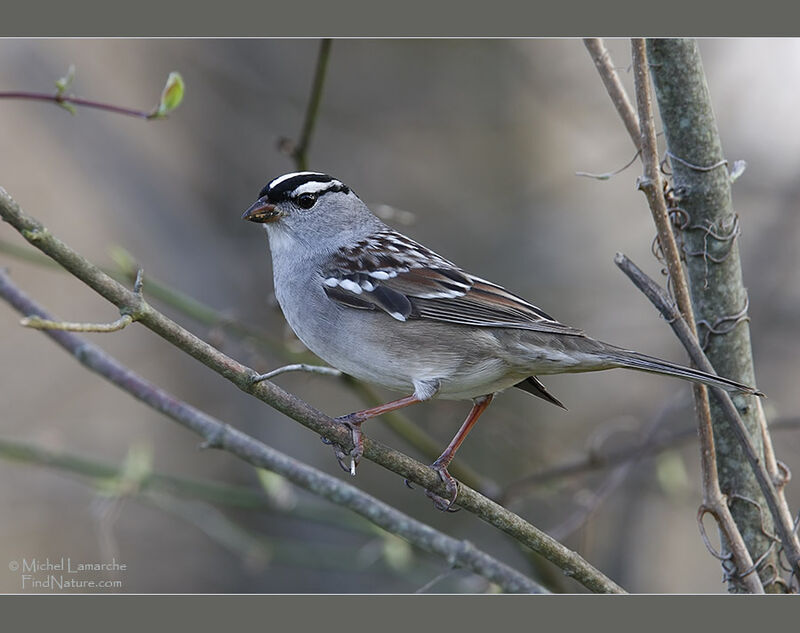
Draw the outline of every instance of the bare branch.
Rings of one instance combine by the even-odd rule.
[[[508,500],[523,496],[530,491],[557,480],[611,468],[639,457],[650,457],[679,446],[697,437],[697,427],[691,427],[672,431],[649,440],[645,439],[634,445],[610,450],[602,453],[591,449],[585,454],[542,469],[509,484],[502,493],[501,500],[505,505]],[[785,430],[796,431],[800,426],[800,418],[788,418],[777,420],[769,425],[769,430],[773,432]]]
[[[602,39],[596,38],[585,38],[584,43],[592,58],[609,95],[637,150],[641,148],[640,128],[638,118],[625,89],[615,69],[609,53],[604,44]]]
[[[299,172],[308,169],[308,153],[317,119],[321,100],[332,43],[332,39],[321,39],[311,92],[307,106],[300,138],[296,145],[288,144],[291,155]],[[284,140],[281,145],[286,145],[288,141]]]
[[[737,243],[738,221],[733,205],[731,182],[697,41],[684,38],[656,39],[646,40],[647,55],[664,130],[667,152],[672,170],[671,207],[680,213],[680,233],[694,312],[699,323],[711,324],[704,348],[708,358],[719,373],[747,384],[755,384],[749,325],[743,309],[748,303]],[[719,485],[730,498],[730,509],[753,557],[759,559],[773,543],[759,530],[762,520],[769,524],[771,519],[735,497],[741,495],[757,500],[760,508],[768,506],[755,475],[721,404],[714,400],[710,407]],[[762,448],[762,438],[769,442],[761,410],[751,396],[735,395],[735,400],[759,459],[766,459],[769,471],[776,480],[779,475],[772,448]],[[761,576],[770,592],[783,590],[782,583],[770,584],[778,565],[779,552],[775,551],[764,560]],[[732,591],[741,590],[736,575],[730,574]],[[788,508],[779,490],[779,504],[788,518]],[[732,327],[717,327],[728,322]]]
[[[693,336],[696,332],[690,295],[679,252],[671,226],[665,198],[657,147],[646,45],[644,39],[633,39],[632,52],[637,102],[641,132],[640,137],[643,167],[643,175],[638,187],[645,193],[657,230],[657,239],[666,263],[670,281],[676,298],[678,309]],[[740,571],[753,567],[752,558],[722,494],[719,483],[711,413],[708,391],[704,386],[695,383],[693,390],[696,406],[701,453],[701,465],[703,488],[703,504],[709,508],[718,521],[731,549],[736,566]],[[743,576],[742,581],[749,592],[763,593],[763,587],[756,574]]]
[[[547,591],[533,581],[467,543],[447,536],[408,516],[350,485],[285,455],[182,401],[125,367],[102,350],[71,333],[57,330],[47,330],[46,334],[88,368],[138,399],[204,438],[209,445],[229,452],[255,466],[276,472],[297,485],[350,509],[390,532],[402,537],[426,551],[440,555],[503,585],[508,591],[542,593]],[[19,311],[50,319],[47,314],[11,282],[7,275],[0,270],[0,295]]]
[[[151,120],[160,117],[154,117],[152,111],[146,111],[114,105],[68,95],[60,95],[53,93],[44,93],[24,91],[7,91],[5,92],[0,92],[0,99],[7,99],[51,102],[58,105],[67,104],[75,105],[100,110],[147,120]]]
[[[784,550],[792,566],[793,574],[800,574],[800,543],[794,533],[792,518],[788,511],[779,499],[772,480],[759,457],[752,440],[729,394],[720,388],[711,387],[711,390],[725,414],[731,429],[739,442],[756,477],[774,520]],[[694,334],[664,290],[660,287],[625,256],[619,253],[615,259],[615,263],[648,298],[668,322],[688,352],[694,363],[700,370],[714,374],[714,369],[701,348]],[[752,564],[738,569],[743,570],[751,568]]]
[[[641,128],[640,143],[643,166],[643,175],[638,184],[639,189],[645,194],[658,232],[658,240],[668,268],[669,276],[678,306],[693,332],[696,331],[688,288],[681,264],[680,252],[677,246],[672,230],[664,196],[664,187],[660,171],[653,113],[652,95],[644,39],[635,39],[632,44],[635,86]]]
[[[629,168],[640,156],[640,151],[637,151],[631,159],[623,166],[615,170],[608,172],[599,174],[582,171],[575,172],[576,176],[589,178],[599,180],[607,180]]]
[[[45,330],[56,330],[78,332],[110,333],[120,331],[136,320],[136,316],[124,311],[120,318],[110,323],[96,323],[55,321],[42,318],[38,316],[26,316],[20,320],[20,325],[34,329]],[[141,297],[143,282],[143,271],[140,267],[137,273],[133,291],[137,295]]]
[[[302,372],[339,377],[343,374],[340,370],[330,367],[304,364],[300,363],[283,366],[269,372],[255,376],[252,381],[255,383],[270,379],[283,373],[296,372]]]
[[[106,333],[120,331],[134,321],[130,314],[124,314],[118,319],[109,323],[89,323],[58,321],[47,320],[36,316],[24,317],[19,321],[22,326],[34,329],[47,330],[56,330],[78,332],[91,332]]]

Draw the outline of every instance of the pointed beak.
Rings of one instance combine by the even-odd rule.
[[[260,198],[243,213],[242,219],[260,223],[268,223],[276,221],[284,214],[273,204],[268,201],[266,197]]]

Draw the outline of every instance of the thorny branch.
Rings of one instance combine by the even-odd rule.
[[[34,246],[52,258],[107,300],[131,314],[141,324],[229,380],[238,387],[331,441],[346,448],[351,448],[351,434],[345,427],[269,381],[253,382],[258,373],[217,350],[153,308],[142,298],[115,281],[46,230],[40,222],[25,214],[4,189],[0,188],[0,216],[15,228]],[[592,591],[617,593],[625,591],[578,555],[508,510],[466,486],[461,485],[458,504],[545,557]],[[364,457],[427,489],[443,494],[444,487],[437,473],[430,468],[370,438],[364,438]],[[240,436],[235,430],[227,428],[221,439]],[[216,435],[209,440],[213,446]]]
[[[56,329],[45,331],[47,335],[76,358],[80,363],[151,407],[204,438],[206,446],[227,451],[255,466],[276,472],[297,485],[354,511],[377,525],[425,550],[439,555],[490,579],[512,592],[543,593],[547,591],[530,579],[464,541],[460,541],[435,530],[348,484],[285,455],[182,401],[128,369],[98,347],[69,332]],[[11,282],[6,274],[0,270],[0,295],[21,313],[51,320],[47,314]]]

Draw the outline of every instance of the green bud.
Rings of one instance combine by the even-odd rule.
[[[177,108],[183,99],[185,86],[181,75],[177,72],[173,71],[169,75],[161,95],[159,104],[152,118],[158,118],[166,116],[169,112]]]

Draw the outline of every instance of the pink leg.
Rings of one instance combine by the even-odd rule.
[[[423,401],[413,394],[403,398],[336,418],[336,420],[351,429],[354,447],[349,453],[345,453],[340,447],[336,446],[335,451],[338,463],[342,469],[354,476],[358,464],[363,453],[363,435],[361,431],[361,424],[368,419],[418,403]],[[345,457],[349,457],[349,468],[345,464]]]
[[[437,472],[447,488],[448,498],[444,498],[426,489],[426,495],[433,500],[435,506],[439,509],[445,511],[450,511],[453,504],[458,494],[458,485],[456,481],[447,471],[447,467],[454,457],[456,452],[478,419],[491,403],[493,398],[493,393],[474,399],[473,406],[466,419],[447,447],[431,466]]]

